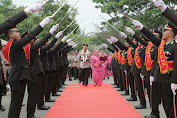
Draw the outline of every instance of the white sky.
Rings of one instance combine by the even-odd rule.
[[[81,29],[85,29],[87,26],[87,30],[86,28],[85,33],[94,32],[96,32],[96,30],[93,25],[92,23],[98,24],[100,26],[102,21],[104,20],[99,16],[101,14],[106,19],[110,19],[108,15],[104,14],[102,14],[100,9],[96,9],[95,6],[96,4],[91,1],[93,0],[80,0],[75,7],[78,8],[78,13],[79,13],[77,17],[76,18],[76,19],[78,23],[82,20],[84,19],[85,20],[81,23],[80,27]],[[41,1],[39,0],[12,0],[13,2],[13,4],[27,6],[35,3]],[[68,3],[72,5],[78,0],[68,0]]]

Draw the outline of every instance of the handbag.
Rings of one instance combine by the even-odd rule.
[[[109,70],[110,72],[111,68],[111,67],[108,63],[107,66],[107,70]]]

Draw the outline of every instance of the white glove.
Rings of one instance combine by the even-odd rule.
[[[65,42],[68,43],[72,43],[70,42],[74,39],[71,39],[73,38],[69,39]]]
[[[136,20],[133,20],[133,25],[141,30],[142,30],[144,26],[143,25],[142,23]]]
[[[111,41],[113,42],[117,42],[118,40],[118,39],[112,36],[111,37]]]
[[[103,44],[103,47],[107,49],[109,47],[105,44]]]
[[[127,36],[124,32],[120,32],[120,36],[125,39],[127,38]]]
[[[72,45],[73,48],[77,46],[77,45],[76,43],[73,47]]]
[[[171,89],[174,95],[176,95],[176,92],[175,92],[177,89],[177,84],[173,83],[171,83]]]
[[[167,5],[161,0],[152,0],[152,1],[156,7],[160,8],[163,13],[167,8]]]
[[[67,45],[72,46],[72,42],[71,42]]]
[[[64,36],[64,38],[60,41],[65,42],[68,38],[68,36]]]
[[[132,35],[133,37],[135,34],[135,33],[131,28],[127,27],[126,28],[126,32]]]
[[[44,26],[50,23],[52,16],[49,16],[45,18],[40,22],[39,26],[40,25],[43,29]]]
[[[55,25],[50,29],[49,33],[52,34],[56,31],[59,26],[57,23],[56,25]]]
[[[152,76],[150,76],[150,84],[152,87],[152,83],[154,82],[154,77]]]
[[[124,71],[124,72],[127,76],[127,71],[125,70]]]
[[[57,39],[63,35],[63,31],[61,31],[57,33],[55,37]]]
[[[144,79],[144,74],[143,76],[140,72],[140,76],[143,81]]]
[[[34,3],[36,4],[31,5],[24,9],[24,11],[28,14],[31,12],[36,12],[40,11],[43,7],[43,5],[38,3]]]
[[[109,39],[107,39],[107,42],[111,44],[114,43]]]

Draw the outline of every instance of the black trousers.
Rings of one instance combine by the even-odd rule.
[[[51,71],[49,71],[47,84],[45,96],[45,100],[48,101],[50,99],[50,95],[52,91],[52,89],[54,78],[55,70]]]
[[[136,83],[136,87],[138,94],[138,96],[140,100],[140,104],[142,105],[146,105],[146,102],[144,94],[143,87],[142,80],[140,76],[140,73],[134,73],[134,78]]]
[[[63,71],[64,73],[63,68],[59,68],[58,71],[57,75],[58,73],[58,78],[59,80],[57,84],[57,89],[60,89],[62,87],[62,83],[63,73]]]
[[[72,71],[71,67],[68,67],[68,76],[70,80],[72,77]]]
[[[36,108],[36,105],[39,99],[40,94],[39,94],[41,87],[42,80],[43,78],[43,74],[39,74],[35,76],[32,76],[32,82],[31,80],[28,84],[28,94],[27,109],[27,118],[31,118],[34,117],[35,112]]]
[[[123,78],[122,80],[122,71],[119,69],[117,69],[117,73],[118,79],[117,77],[118,81],[118,85],[120,89],[124,90],[123,80],[122,82]]]
[[[160,98],[159,87],[158,83],[154,81],[152,84],[151,93],[152,93],[152,97],[149,99],[152,99],[151,104],[152,102],[152,110],[151,114],[156,115],[154,116],[159,115],[159,104]]]
[[[112,70],[113,74],[114,82],[116,85],[118,82],[117,70],[118,69],[114,68]]]
[[[174,115],[174,108],[173,103],[174,105],[173,98],[173,94],[171,90],[171,84],[170,83],[168,84],[159,84],[160,93],[164,108],[167,118],[175,118]],[[176,103],[177,98],[175,95],[175,103]],[[177,104],[175,104],[175,107],[177,108]],[[177,109],[176,109],[176,113],[177,113]]]
[[[45,102],[44,98],[45,100],[45,95],[47,83],[48,77],[48,71],[46,71],[44,76],[43,77],[42,81],[41,82],[41,88],[39,92],[39,97],[38,101],[37,106],[40,107],[44,105],[44,100]]]
[[[122,80],[124,88],[125,93],[129,94],[127,93],[129,93],[129,88],[128,77],[126,73],[125,74],[124,70],[121,70],[122,74]]]
[[[149,104],[151,100],[150,93],[151,93],[150,90],[150,76],[144,76],[144,80],[147,92],[147,93],[149,100]]]
[[[0,107],[2,104],[2,99],[3,87],[4,86],[0,85]]]
[[[57,86],[58,80],[58,76],[57,71],[58,73],[58,67],[54,73],[53,72],[54,76],[53,74],[52,88],[52,94],[56,94],[57,92]]]
[[[135,83],[133,73],[131,73],[128,69],[127,72],[127,76],[130,87],[131,91],[131,98],[137,99],[135,98],[137,98],[136,95],[136,89],[135,85],[134,81]]]
[[[11,91],[11,101],[9,109],[8,118],[19,118],[22,105],[23,100],[26,87],[27,83],[27,82],[28,81],[25,80],[21,81],[10,83]]]
[[[74,73],[74,78],[75,80],[78,79],[78,71],[77,67],[73,67]]]
[[[82,84],[86,86],[88,85],[88,80],[90,68],[86,68],[84,69],[80,69],[81,71],[81,79],[83,83]]]
[[[66,78],[68,67],[64,67],[63,69],[62,80],[62,84],[64,84],[66,80]]]

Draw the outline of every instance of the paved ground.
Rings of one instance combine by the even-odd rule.
[[[8,92],[6,96],[3,97],[2,102],[2,103],[6,110],[5,112],[0,111],[0,118],[7,118],[8,114],[8,110],[10,102],[10,92]],[[26,118],[26,109],[27,97],[28,95],[26,91],[24,101],[23,103],[26,105],[22,107],[20,118]],[[143,116],[150,114],[150,112],[149,103],[147,103],[148,106],[147,107],[149,108],[141,110],[136,110]],[[36,113],[35,114],[37,117],[44,118],[44,117],[47,113],[49,111],[36,110]],[[160,107],[160,112],[161,118],[166,118],[162,105],[158,106]],[[112,77],[108,80],[109,79],[104,80],[104,84],[111,84],[113,83],[113,79]],[[66,84],[78,84],[78,80],[68,81],[68,80],[67,78]],[[139,101],[135,101],[137,102],[128,102],[133,106],[138,105],[139,103]],[[48,106],[52,106],[54,104],[52,103],[44,103]],[[131,96],[122,96],[126,99],[130,97]],[[91,78],[90,80],[89,78],[89,83],[93,83]],[[53,97],[52,98],[56,99],[59,97]],[[119,92],[120,94],[124,92]]]

